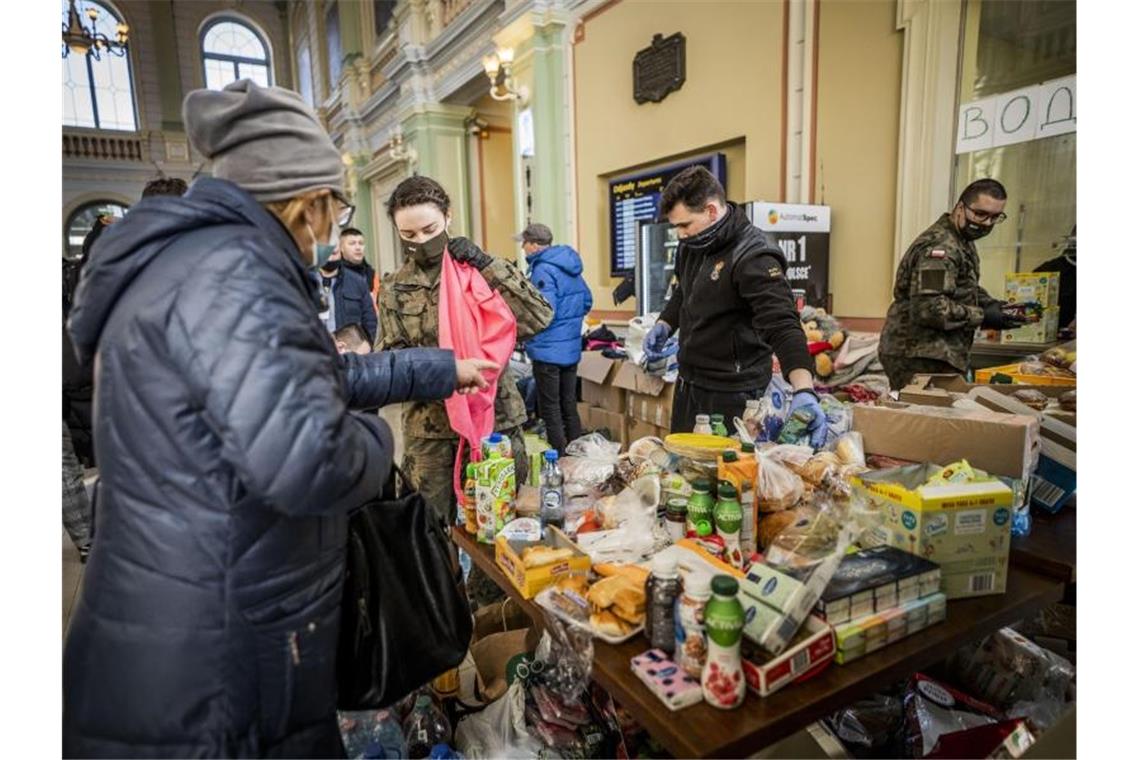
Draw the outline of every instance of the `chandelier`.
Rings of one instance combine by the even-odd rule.
[[[90,28],[85,27],[76,5],[76,0],[70,0],[69,5],[68,18],[62,29],[62,57],[67,58],[69,51],[81,56],[89,55],[96,60],[100,60],[101,52],[105,51],[117,56],[124,56],[127,51],[129,26],[124,23],[118,23],[116,29],[116,38],[112,40],[98,30],[95,24],[100,12],[96,7],[87,7],[86,15],[90,20]]]

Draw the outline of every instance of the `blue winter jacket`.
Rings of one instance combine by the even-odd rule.
[[[592,295],[582,276],[583,266],[578,253],[570,246],[559,245],[549,247],[527,257],[530,279],[555,310],[551,325],[526,343],[526,351],[531,360],[563,366],[572,366],[578,364],[581,353],[581,337],[582,321],[593,305]]]
[[[378,493],[391,468],[392,436],[382,419],[347,412],[414,399],[443,399],[455,390],[454,360],[450,351],[423,349],[339,357],[318,313],[319,295],[287,230],[249,194],[223,179],[200,178],[185,196],[145,198],[99,239],[82,276],[68,326],[81,362],[95,358],[94,442],[102,476],[95,492],[93,548],[63,653],[63,755],[69,757],[343,757],[335,714],[335,662],[349,513]]]
[[[359,324],[367,333],[370,344],[375,342],[378,323],[378,316],[370,293],[368,284],[362,275],[342,265],[333,281],[332,291],[335,310],[335,322],[337,329],[352,324]]]

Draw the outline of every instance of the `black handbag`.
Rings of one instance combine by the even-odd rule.
[[[343,710],[379,709],[391,704],[461,663],[470,645],[473,628],[472,614],[466,596],[457,551],[449,536],[446,523],[411,486],[405,475],[393,466],[394,473],[382,497],[365,505],[349,517],[347,563],[337,656],[338,707]],[[404,483],[403,495],[396,495],[396,478]]]

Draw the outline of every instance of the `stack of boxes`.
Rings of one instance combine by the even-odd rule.
[[[578,375],[581,381],[582,401],[577,408],[584,430],[609,430],[612,440],[621,442],[624,448],[632,441],[648,436],[663,438],[669,433],[674,385],[647,373],[632,362],[606,358],[599,352],[584,352],[578,367]]]
[[[1011,303],[1037,303],[1043,308],[1040,320],[1015,329],[1001,331],[1001,343],[1050,343],[1056,341],[1059,327],[1059,273],[1007,273],[1005,279],[1005,301]]]
[[[945,619],[946,597],[940,592],[941,572],[938,565],[894,547],[882,546],[850,554],[843,559],[816,606],[815,613],[836,628],[837,661],[843,664],[870,653]]]

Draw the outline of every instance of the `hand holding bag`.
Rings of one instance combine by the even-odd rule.
[[[472,638],[473,620],[466,596],[456,548],[450,539],[446,524],[396,467],[382,498],[365,505],[349,517],[347,561],[337,659],[338,707],[343,710],[379,709],[387,706],[462,662]],[[396,496],[396,478],[404,483],[403,494]]]

